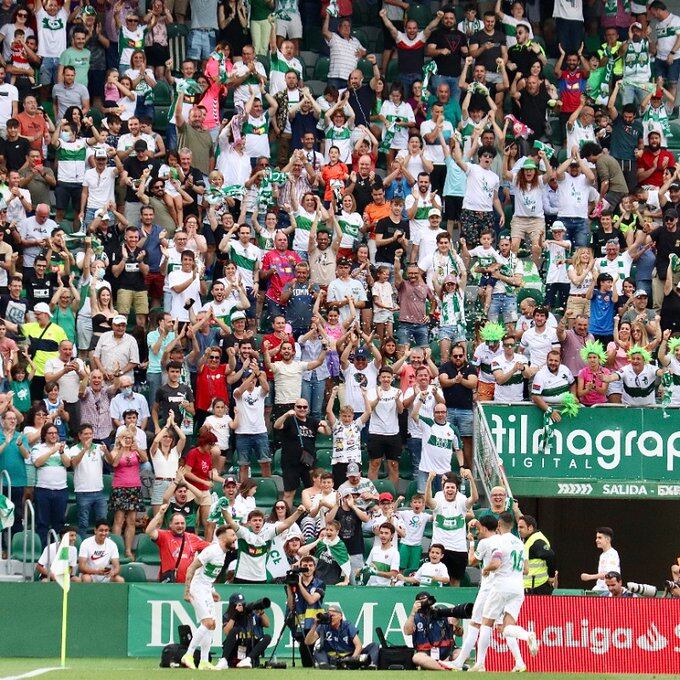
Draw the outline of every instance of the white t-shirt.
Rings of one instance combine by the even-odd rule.
[[[2,83],[0,86],[0,126],[6,126],[7,120],[13,117],[13,103],[18,101],[18,91],[16,87],[9,83]]]
[[[272,371],[274,375],[275,383],[275,400],[276,404],[289,404],[300,398],[302,383],[302,374],[308,370],[309,362],[303,362],[292,360],[289,364],[282,361],[277,361],[272,364]]]
[[[555,328],[548,327],[546,323],[542,332],[538,332],[535,326],[528,329],[523,333],[520,343],[532,366],[541,366],[545,365],[549,351],[554,348],[559,348],[560,345]]]
[[[424,562],[412,577],[418,579],[420,586],[432,584],[432,577],[443,578],[448,578],[448,571],[445,565],[441,562],[434,564],[429,561]],[[441,584],[441,580],[436,583]]]
[[[79,401],[79,389],[80,379],[76,371],[69,371],[57,380],[59,387],[59,395],[66,403],[75,403]],[[57,373],[64,368],[65,364],[58,356],[47,360],[45,364],[45,374]],[[81,371],[85,368],[81,359],[71,359],[72,362],[76,362]]]
[[[90,569],[104,569],[111,565],[112,559],[119,559],[119,552],[116,544],[111,538],[105,538],[103,545],[96,542],[96,538],[92,536],[83,540],[80,546],[79,553],[79,558],[86,558],[86,566]]]
[[[88,452],[84,455],[79,463],[74,469],[74,490],[77,493],[88,492],[97,492],[103,490],[103,459],[105,454],[104,447],[100,444],[92,444]],[[78,456],[82,449],[82,445],[78,444],[66,449],[66,454],[72,459]]]
[[[381,390],[378,402],[371,414],[369,422],[369,433],[381,435],[395,435],[399,433],[399,424],[396,404],[397,399],[400,395],[400,390],[391,386],[388,390]],[[368,390],[368,399],[371,403],[378,397],[377,388]]]
[[[238,557],[235,572],[235,577],[262,583],[266,581],[266,557],[272,540],[276,534],[276,524],[265,524],[258,534],[245,527],[239,527],[237,532],[238,542]]]
[[[432,543],[441,543],[447,550],[462,552],[467,550],[465,517],[467,512],[467,497],[459,491],[451,502],[446,501],[443,490],[435,494],[434,499],[436,506],[433,512],[433,528]]]
[[[420,240],[420,236],[425,230],[429,229],[429,214],[430,210],[437,207],[441,209],[441,202],[436,195],[429,191],[424,195],[419,192],[417,196],[410,194],[406,197],[404,208],[408,213],[417,201],[417,206],[415,214],[413,218],[409,220],[410,236],[411,242],[415,245],[419,244]]]
[[[381,572],[399,571],[400,563],[400,558],[398,549],[393,545],[385,551],[382,546],[378,545],[373,547],[366,561],[367,566],[372,567]],[[373,575],[368,580],[367,585],[372,586],[391,586],[391,579]]]
[[[194,314],[198,314],[201,308],[200,287],[200,280],[194,277],[194,272],[184,272],[179,268],[168,275],[168,285],[171,290],[171,313],[174,319],[184,322],[190,321],[189,310],[183,308],[186,300],[193,299],[193,303],[192,307]],[[189,278],[193,278],[192,283],[180,293],[175,292],[172,287],[185,283]]]
[[[83,186],[88,188],[88,193],[87,208],[96,209],[102,208],[114,199],[114,192],[116,177],[119,175],[117,169],[113,167],[106,167],[101,174],[95,168],[91,168],[85,171],[83,182]]]
[[[494,401],[504,403],[514,403],[523,401],[523,378],[521,372],[515,372],[508,381],[503,384],[496,383],[494,391]],[[509,360],[505,358],[504,352],[493,359],[491,365],[492,371],[500,369],[503,373],[507,373],[518,362],[526,365],[528,361],[524,355],[517,353]]]
[[[406,533],[402,541],[403,545],[416,546],[421,545],[427,523],[432,520],[432,514],[424,512],[416,513],[410,509],[404,509],[395,513],[401,520],[404,526]]]
[[[418,267],[423,271],[427,271],[423,268],[429,265],[433,254],[437,249],[437,237],[442,233],[447,234],[446,230],[439,228],[432,229],[428,226],[424,229],[420,230],[417,236],[417,240],[411,235],[411,244],[419,246],[418,255]]]
[[[60,453],[57,451],[51,455],[43,465],[37,468],[37,482],[36,486],[52,490],[58,490],[67,488],[67,472],[61,461]],[[46,443],[40,443],[35,445],[31,451],[30,460],[34,465],[37,459],[46,453],[53,446]]]
[[[656,59],[665,61],[668,57],[673,49],[678,33],[680,33],[680,17],[670,12],[668,17],[663,20],[657,22],[654,31],[656,39]],[[680,58],[680,53],[675,53],[672,60],[676,60]]]
[[[60,542],[55,541],[44,548],[37,563],[46,568],[54,562],[60,547]],[[70,574],[73,575],[77,573],[78,563],[78,549],[74,546],[68,546],[68,558],[70,569]]]
[[[621,574],[620,559],[617,550],[611,547],[607,550],[601,553],[598,563],[598,573],[605,573],[611,571],[615,571]],[[604,579],[598,579],[592,591],[600,591],[607,592],[607,587]]]
[[[217,443],[218,447],[223,451],[229,448],[230,427],[231,418],[227,413],[224,416],[220,417],[213,415],[207,417],[204,424],[209,427],[211,431],[215,434],[218,440]]]
[[[564,178],[558,181],[558,186],[557,193],[559,206],[558,217],[573,217],[586,219],[588,216],[588,201],[589,191],[591,184],[582,172],[575,177],[566,172]]]
[[[583,21],[583,13],[582,0],[555,0],[553,16],[555,18],[560,18],[573,21]]]
[[[59,58],[67,48],[66,28],[68,19],[68,12],[63,8],[59,9],[55,16],[49,14],[42,8],[35,12],[36,18],[38,45],[38,54],[40,57]]]
[[[442,425],[433,420],[419,415],[422,431],[422,449],[419,470],[423,472],[435,472],[439,474],[443,474],[451,471],[452,467],[451,461],[456,451],[461,449],[461,443],[457,433],[448,422]]]
[[[445,165],[445,159],[444,152],[437,137],[433,144],[428,144],[424,138],[426,134],[432,133],[436,126],[435,122],[431,120],[427,120],[420,124],[420,134],[423,139],[424,145],[424,157],[436,165]],[[454,131],[452,124],[445,120],[442,126],[442,133],[445,140],[448,143]]]
[[[543,200],[543,178],[539,176],[536,188],[529,188],[525,191],[521,190],[517,182],[518,172],[513,175],[514,192],[515,198],[514,207],[515,215],[519,217],[544,217]]]
[[[333,440],[333,447],[331,464],[356,462],[361,465],[361,431],[365,425],[358,418],[348,425],[344,425],[338,417],[332,432]]]
[[[485,169],[478,165],[467,162],[466,168],[467,184],[462,206],[465,209],[473,211],[486,212],[492,212],[494,193],[498,188],[500,181],[499,177],[491,169]]]
[[[365,369],[360,372],[357,370],[353,363],[349,363],[347,369],[342,369],[345,380],[345,402],[352,407],[355,413],[360,413],[364,411],[365,407],[362,393],[360,387],[370,390],[375,388],[378,374],[378,369],[373,361],[369,361]]]
[[[264,416],[264,395],[261,387],[257,384],[252,391],[245,390],[241,397],[234,401],[239,413],[239,423],[235,431],[238,434],[261,434],[267,432]]]
[[[640,374],[636,374],[631,364],[627,364],[615,372],[620,376],[623,386],[622,404],[629,406],[646,406],[655,404],[656,366],[648,364],[644,366]]]
[[[545,364],[533,377],[531,391],[532,395],[536,395],[542,397],[547,404],[560,404],[568,392],[570,387],[574,382],[574,378],[569,368],[561,364],[556,373],[552,373]]]
[[[561,283],[570,283],[567,273],[567,249],[555,243],[550,243],[544,246],[544,259],[547,264],[546,284]],[[572,242],[567,239],[561,239],[570,244],[568,249],[570,250]]]
[[[500,535],[494,535],[480,540],[477,545],[474,553],[476,558],[481,564],[482,568],[486,567],[491,562],[493,554],[499,544]],[[481,592],[489,589],[493,581],[494,575],[490,574],[487,576],[482,575],[479,590]]]
[[[388,123],[385,127],[386,131],[390,122],[397,121],[415,123],[415,119],[413,110],[409,103],[402,101],[397,107],[391,100],[387,99],[383,101],[380,111],[380,115],[384,116]],[[408,140],[408,132],[409,128],[398,125],[395,129],[395,133],[390,145],[391,149],[406,149]]]
[[[409,414],[407,426],[408,434],[413,438],[421,439],[423,436],[423,430],[419,421],[414,421],[411,415],[415,406],[420,398],[420,388],[416,385],[406,389],[403,396],[404,401],[411,397],[415,390],[416,396],[409,409]],[[435,403],[435,390],[443,399],[443,394],[441,390],[433,385],[429,385],[426,392],[425,402],[421,404],[419,415],[432,419]]]
[[[204,588],[212,588],[215,580],[223,568],[226,555],[224,551],[218,543],[213,543],[200,552],[197,557],[201,564],[201,566],[194,574],[191,584],[191,588],[195,587]]]

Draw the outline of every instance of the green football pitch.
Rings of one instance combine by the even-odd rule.
[[[137,680],[142,677],[161,678],[180,677],[186,679],[211,677],[211,673],[184,670],[178,675],[177,669],[160,669],[156,659],[99,659],[89,658],[69,660],[65,669],[60,669],[58,659],[0,659],[0,680],[17,680],[25,678],[42,678],[48,680]],[[223,672],[224,676],[236,680],[252,680],[260,677],[264,680],[273,680],[283,675],[283,680],[309,680],[309,670],[300,668],[283,670],[242,670],[232,669]],[[330,671],[326,674],[329,680],[359,680],[358,676],[363,676],[363,680],[404,680],[413,679],[415,672],[383,671]],[[568,674],[526,673],[519,677],[535,680],[573,680],[578,677],[586,677],[590,680],[641,680],[639,675],[585,674]],[[492,679],[518,677],[509,673],[486,673],[477,677]],[[677,676],[666,675],[641,676],[650,680],[654,678],[677,679]]]

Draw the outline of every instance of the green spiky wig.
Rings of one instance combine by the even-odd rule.
[[[601,365],[606,364],[607,356],[604,347],[599,341],[588,341],[580,351],[580,355],[583,361],[587,363],[588,356],[592,354],[596,355]]]
[[[492,322],[488,322],[482,329],[480,334],[482,339],[486,342],[499,342],[506,336],[506,328],[501,324]]]

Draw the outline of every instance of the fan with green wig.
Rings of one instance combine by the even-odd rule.
[[[581,407],[580,403],[571,392],[567,392],[563,398],[561,403],[545,411],[543,418],[543,430],[539,440],[539,447],[549,449],[554,442],[555,434],[555,422],[550,415],[557,409],[562,416],[572,418],[577,415]]]
[[[596,355],[601,365],[605,364],[607,360],[607,355],[603,345],[598,341],[588,341],[581,349],[579,353],[582,360],[586,363],[590,355]]]
[[[487,343],[494,343],[502,341],[506,334],[506,328],[501,324],[493,322],[487,322],[480,332],[480,337]]]
[[[650,352],[643,347],[635,345],[628,350],[627,355],[629,359],[636,354],[641,356],[645,363],[649,363],[652,359]]]

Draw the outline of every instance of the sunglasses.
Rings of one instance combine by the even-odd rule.
[[[308,410],[309,407],[308,406],[300,405],[295,405],[296,410],[297,409],[304,410]]]
[[[220,359],[220,355],[210,355],[210,357],[209,358],[213,360],[218,360]]]
[[[27,18],[28,16],[28,14],[24,12],[20,12],[15,15],[19,18]]]
[[[462,354],[451,354],[452,358],[462,358],[465,356]]]

